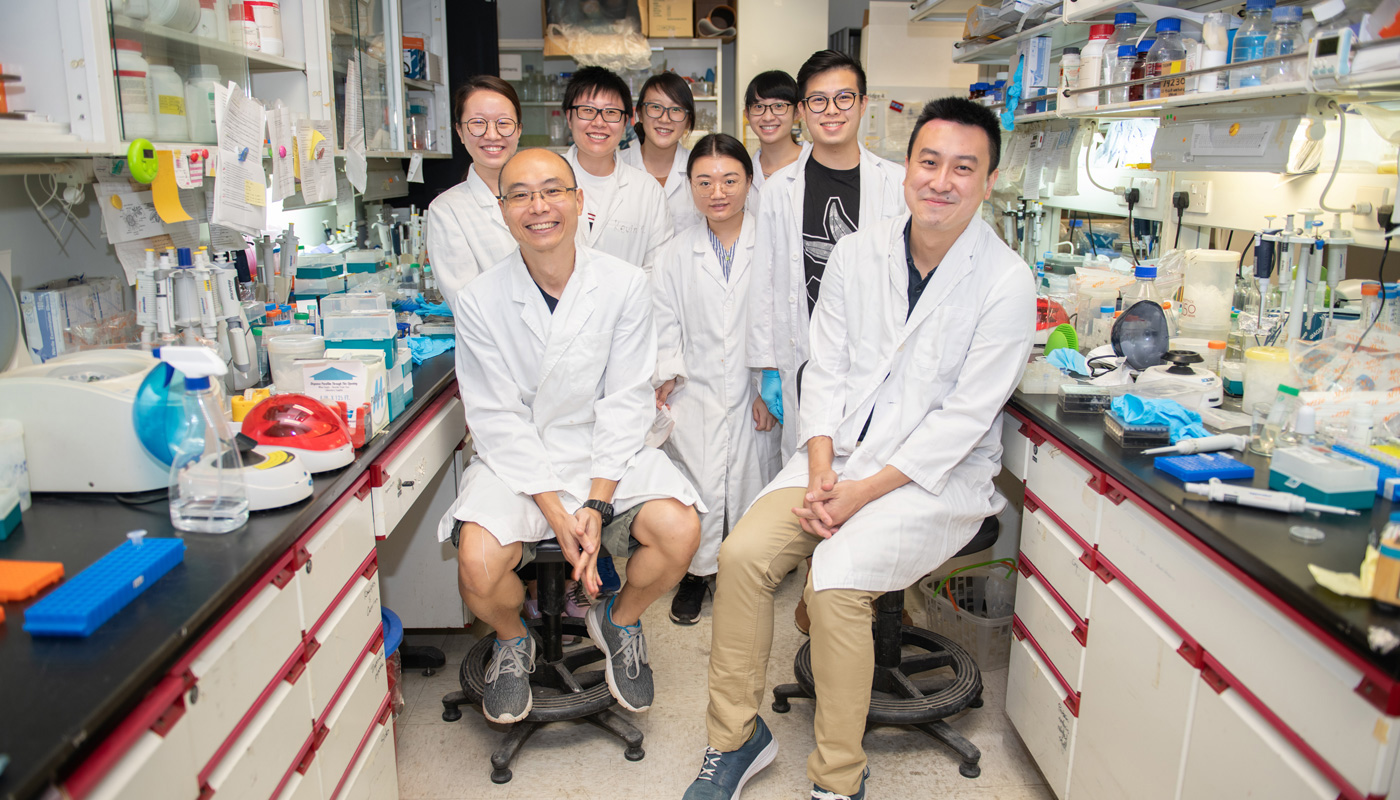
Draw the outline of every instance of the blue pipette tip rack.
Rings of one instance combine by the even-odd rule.
[[[64,583],[24,612],[24,630],[35,636],[87,637],[155,582],[183,560],[186,548],[183,540],[176,538],[145,538],[138,543],[128,540]]]
[[[1218,478],[1222,480],[1244,480],[1253,479],[1255,472],[1254,467],[1239,461],[1228,454],[1217,452],[1199,454],[1164,456],[1154,458],[1154,467],[1185,482],[1205,482],[1212,478]]]

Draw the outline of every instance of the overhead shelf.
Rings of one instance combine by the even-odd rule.
[[[980,4],[975,0],[923,0],[912,4],[909,18],[911,22],[918,22],[946,16],[963,18],[972,7]]]
[[[403,77],[404,84],[411,89],[426,91],[434,91],[443,85],[432,81]]]
[[[1004,38],[979,44],[974,40],[967,40],[955,44],[956,53],[953,59],[955,63],[987,64],[1008,63],[1015,52],[1019,42],[1036,36],[1049,35],[1056,29],[1063,28],[1065,24],[1058,17]]]
[[[305,72],[306,63],[253,50],[222,41],[151,24],[115,13],[110,16],[116,31],[137,34],[166,42],[171,50],[192,62],[197,62],[211,52],[246,60],[248,69],[253,72],[267,72],[282,71]]]

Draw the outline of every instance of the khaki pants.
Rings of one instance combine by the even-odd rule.
[[[821,540],[803,531],[790,509],[802,505],[805,488],[776,490],[758,499],[721,546],[714,602],[707,719],[709,745],[721,751],[732,751],[743,745],[752,734],[763,695],[773,633],[773,594],[784,577],[814,550]],[[824,790],[853,795],[859,789],[866,759],[861,746],[873,675],[872,602],[881,592],[836,589],[814,592],[810,570],[804,592],[811,620],[811,658],[817,696],[815,718],[816,749],[808,758],[808,778]]]

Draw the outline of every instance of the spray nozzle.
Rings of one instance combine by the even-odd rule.
[[[154,350],[154,355],[184,375],[186,388],[190,390],[208,389],[210,385],[209,376],[221,376],[227,373],[228,368],[223,359],[210,349],[199,346],[164,346]]]

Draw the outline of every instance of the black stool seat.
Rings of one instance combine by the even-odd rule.
[[[974,660],[961,646],[932,631],[900,624],[904,605],[904,591],[887,592],[877,599],[874,626],[875,666],[867,724],[909,725],[923,731],[954,750],[960,758],[960,774],[971,779],[980,775],[980,750],[943,720],[966,709],[983,705],[981,673]],[[785,714],[790,708],[789,700],[794,697],[815,698],[809,641],[803,644],[795,657],[794,670],[796,683],[774,687],[773,711]],[[995,544],[1000,529],[995,517],[986,519],[973,539],[956,554],[955,558],[983,550]]]
[[[532,564],[536,565],[540,619],[526,621],[527,633],[536,639],[536,665],[530,679],[534,695],[531,711],[523,721],[503,726],[505,735],[492,757],[491,781],[500,784],[512,780],[511,762],[535,730],[546,723],[578,719],[585,720],[622,739],[627,746],[623,756],[631,762],[643,759],[642,733],[610,708],[616,703],[606,684],[603,653],[594,645],[577,645],[564,649],[564,634],[590,639],[584,620],[563,615],[565,604],[564,585],[570,567],[555,539],[537,543]],[[463,659],[459,676],[461,690],[442,697],[444,722],[461,718],[460,704],[481,705],[486,687],[486,673],[494,653],[494,637],[485,637],[474,645]]]

